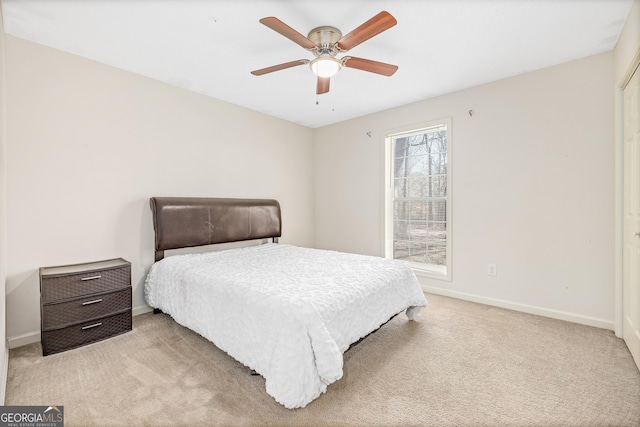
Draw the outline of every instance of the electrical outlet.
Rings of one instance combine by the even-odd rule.
[[[497,269],[496,264],[488,264],[488,275],[492,276],[496,276],[497,274]]]

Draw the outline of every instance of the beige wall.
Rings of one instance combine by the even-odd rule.
[[[453,153],[453,281],[421,279],[424,287],[430,291],[614,329],[614,168],[613,53],[609,52],[319,129],[314,136],[316,243],[318,247],[377,255],[383,255],[383,131],[452,116]],[[497,277],[487,276],[488,263],[497,263]]]
[[[615,52],[615,82],[619,85],[627,72],[633,61],[640,53],[640,0],[634,0],[632,7],[616,45]]]
[[[2,12],[0,8],[0,405],[4,404],[5,391],[8,362],[8,358],[6,338],[6,298],[5,294],[6,284],[7,259],[6,254],[6,224],[5,220],[6,216],[6,108],[5,103],[6,99],[5,58],[5,45]]]
[[[6,49],[7,89],[7,283],[8,335],[12,346],[39,339],[39,267],[121,257],[132,262],[134,307],[143,307],[143,277],[153,261],[153,233],[148,200],[151,196],[193,196],[277,198],[283,209],[283,242],[309,246],[313,244],[312,175],[312,130],[307,128],[17,38],[5,34]]]
[[[0,279],[6,276],[7,335],[15,345],[39,339],[38,267],[123,256],[133,262],[134,307],[143,307],[142,280],[153,259],[153,239],[148,197],[155,195],[176,195],[279,198],[283,207],[284,242],[377,255],[382,254],[383,165],[382,136],[385,130],[444,117],[453,117],[454,165],[453,282],[422,279],[423,286],[431,291],[610,328],[614,320],[614,91],[620,67],[638,43],[637,18],[616,53],[606,53],[315,130],[293,124],[3,34],[0,70],[6,69],[6,135],[0,141],[0,154],[6,161],[6,187],[0,178],[0,235],[6,235],[6,251],[0,242],[0,258],[7,256],[0,269]],[[497,263],[498,276],[487,277],[487,263]],[[639,9],[636,0],[630,17]]]

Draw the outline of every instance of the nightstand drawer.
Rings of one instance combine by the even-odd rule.
[[[123,313],[64,328],[42,332],[42,346],[44,355],[48,355],[102,340],[132,330],[132,318],[131,309]]]
[[[77,274],[71,274],[58,277],[42,277],[41,282],[41,298],[44,303],[113,290],[117,290],[131,285],[131,277],[130,268],[126,267],[86,272]]]
[[[132,303],[131,286],[118,291],[94,295],[61,303],[46,304],[42,306],[42,329],[46,330],[63,327],[120,312],[126,309],[131,310]]]

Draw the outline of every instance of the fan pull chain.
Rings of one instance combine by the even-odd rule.
[[[335,110],[335,97],[331,96],[331,111],[334,112]],[[316,99],[315,103],[318,107],[320,105],[319,100],[319,96],[316,92]],[[333,82],[334,92],[335,90],[335,76],[332,78]]]

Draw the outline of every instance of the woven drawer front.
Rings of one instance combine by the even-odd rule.
[[[128,309],[132,308],[131,288],[127,287],[119,291],[105,294],[91,296],[62,303],[43,305],[42,310],[42,328],[46,330],[52,328],[66,326],[77,323],[100,317],[104,317]]]
[[[57,277],[42,277],[41,298],[43,303],[106,291],[115,290],[131,285],[131,271],[129,266],[120,268],[85,272],[78,274],[73,274]]]
[[[105,339],[132,330],[132,319],[131,310],[124,313],[72,326],[66,328],[42,332],[42,343],[43,355],[47,355],[67,350]]]

